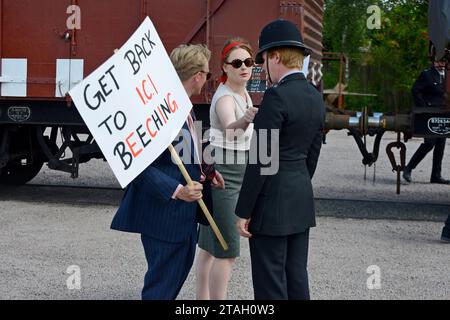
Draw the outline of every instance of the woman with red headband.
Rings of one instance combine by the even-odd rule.
[[[252,48],[248,42],[240,38],[234,38],[227,41],[222,51],[222,58],[221,65],[223,73],[220,84],[213,98],[210,110],[211,129],[210,134],[210,143],[214,148],[216,164],[216,169],[221,172],[225,181],[225,189],[212,191],[214,218],[217,224],[229,246],[228,250],[224,251],[210,227],[200,227],[199,239],[198,244],[200,249],[198,254],[196,267],[197,285],[197,299],[204,300],[226,300],[228,283],[235,260],[240,254],[240,242],[239,235],[235,227],[236,217],[234,213],[244,174],[248,157],[248,152],[253,131],[253,120],[258,110],[253,105],[250,97],[246,89],[247,82],[250,80],[254,63]]]

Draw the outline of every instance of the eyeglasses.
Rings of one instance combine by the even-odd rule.
[[[225,64],[232,65],[235,69],[239,69],[244,63],[247,68],[254,66],[255,63],[253,59],[252,58],[248,58],[244,60],[236,59],[231,62],[225,62]]]
[[[212,73],[211,72],[207,72],[202,70],[198,72],[206,74],[206,80],[210,80],[210,79],[212,75]]]

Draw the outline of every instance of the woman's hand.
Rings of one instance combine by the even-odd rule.
[[[252,107],[251,107],[245,112],[244,117],[244,121],[249,124],[252,123],[258,111],[258,108]]]
[[[214,179],[212,180],[211,187],[217,189],[225,189],[225,182],[223,176],[216,170]]]

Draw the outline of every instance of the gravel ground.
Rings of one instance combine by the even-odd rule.
[[[82,206],[30,203],[3,201],[0,205],[1,218],[0,229],[0,299],[139,299],[146,264],[139,236],[112,231],[108,228],[116,208],[100,206]],[[340,219],[327,217],[318,217],[318,225],[311,234],[309,272],[312,299],[450,299],[450,246],[436,240],[442,224],[433,222]],[[229,299],[252,299],[252,291],[248,242],[242,240],[242,255],[235,267],[229,289]],[[366,283],[369,276],[366,269],[374,264],[381,269],[381,289],[369,290]],[[81,289],[69,290],[66,283],[70,275],[66,273],[68,267],[74,265],[79,266],[81,273]],[[195,299],[195,282],[192,270],[178,299]]]
[[[364,181],[364,167],[362,163],[362,157],[352,137],[347,137],[347,131],[331,131],[327,136],[327,143],[323,147],[314,179],[315,197],[322,198],[398,201],[450,204],[449,186],[429,184],[429,180],[431,173],[432,152],[428,155],[413,173],[414,183],[408,184],[402,181],[401,194],[396,195],[396,175],[392,171],[390,163],[385,151],[386,145],[396,139],[396,135],[387,132],[381,143],[379,160],[376,166],[376,180],[373,184],[373,167],[367,169],[367,181]],[[92,160],[88,163],[80,165],[80,178],[72,179],[69,174],[50,170],[44,167],[39,174],[31,183],[42,184],[61,184],[91,186],[101,186],[105,187],[112,186],[120,187],[107,163],[100,160]],[[407,162],[424,139],[415,138],[407,142]],[[450,179],[449,153],[450,147],[450,139],[447,143],[446,153],[444,157],[442,175]],[[372,147],[373,139],[369,137],[368,141],[369,151]]]
[[[438,241],[450,200],[448,186],[432,185],[428,183],[431,167],[431,154],[413,173],[414,184],[402,184],[402,195],[395,195],[395,179],[384,151],[386,144],[394,140],[395,136],[389,133],[383,140],[375,185],[371,180],[364,182],[364,168],[361,164],[361,157],[355,143],[342,131],[332,131],[324,145],[314,182],[316,197],[328,204],[319,206],[318,227],[311,232],[310,257],[309,265],[311,294],[313,299],[443,299],[450,300],[450,246]],[[20,189],[31,193],[26,200],[3,193],[0,203],[0,299],[139,299],[146,264],[139,236],[111,231],[109,226],[116,209],[117,195],[111,194],[108,199],[97,204],[81,205],[77,202],[48,201],[32,189]],[[101,161],[92,161],[80,166],[80,179],[72,180],[68,174],[51,171],[45,168],[31,183],[41,184],[78,185],[112,187],[118,184],[107,164]],[[252,292],[248,243],[242,240],[242,256],[237,263],[231,279],[229,299],[252,299]],[[379,220],[367,219],[345,219],[347,212],[360,210],[340,201],[326,199],[341,199],[364,200],[367,218],[384,218]],[[79,266],[81,273],[81,289],[69,290],[66,284],[68,277],[67,268],[73,265]],[[368,268],[375,265],[381,269],[381,289],[369,290],[367,286]],[[192,271],[178,299],[194,299],[194,277]],[[408,143],[407,160],[421,143],[421,139],[414,139]],[[450,178],[450,173],[447,152],[444,162],[443,175]],[[437,207],[441,212],[435,217],[431,217]],[[369,167],[367,176],[371,179],[373,172]],[[90,197],[81,191],[70,192],[80,192],[79,197]],[[389,201],[405,202],[391,206]]]
[[[364,181],[364,167],[362,163],[362,157],[353,138],[347,136],[347,131],[333,131],[327,135],[327,143],[323,147],[314,181],[315,193],[316,197],[321,198],[354,199],[436,203],[450,204],[450,186],[446,185],[429,184],[432,164],[432,153],[431,151],[412,173],[413,183],[409,184],[402,179],[401,194],[396,195],[396,183],[397,175],[392,170],[386,151],[386,146],[390,143],[396,141],[396,134],[386,132],[380,147],[379,159],[376,165],[376,180],[373,184],[374,167],[367,168],[367,181]],[[450,180],[450,141],[448,139],[442,167],[442,176]],[[424,139],[414,138],[406,143],[407,149],[406,161],[407,163]],[[372,151],[373,138],[368,137],[368,150]],[[398,151],[394,149],[394,153],[398,162],[400,157]]]

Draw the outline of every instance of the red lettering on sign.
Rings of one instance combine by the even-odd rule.
[[[141,100],[144,105],[147,105],[150,100],[152,100],[152,99],[155,94],[153,93],[149,93],[151,90],[153,88],[157,96],[158,92],[158,91],[153,81],[150,76],[151,75],[147,75],[148,80],[150,81],[151,85],[150,84],[146,86],[147,81],[146,79],[142,80],[141,85],[141,89],[138,87],[136,87],[136,90]],[[146,101],[145,97],[146,98],[148,99]]]
[[[147,102],[145,100],[140,91],[138,87],[136,87],[136,90],[144,105],[146,105]]]
[[[126,142],[128,146],[131,151],[134,158],[135,158],[143,151],[142,147],[138,152],[135,152],[133,148],[135,147],[137,143],[135,142],[132,144],[131,145],[129,140],[133,137],[134,133],[134,132],[127,137]]]
[[[151,83],[157,95],[158,94],[159,94],[157,89],[155,85],[150,76],[151,75],[147,75],[149,80],[150,80]]]
[[[158,132],[156,131],[157,132],[152,132],[150,128],[150,126],[151,118],[148,118],[146,122],[146,127],[148,132],[152,138],[155,138]]]
[[[143,80],[142,83],[142,88],[144,93],[147,98],[147,99],[151,100],[153,96],[153,94],[148,95],[150,94],[148,94],[146,89],[145,86],[146,80]]]
[[[175,100],[171,101],[170,99],[171,93],[168,93],[167,96],[167,102],[169,106],[170,111],[173,113],[178,109],[178,106]]]

